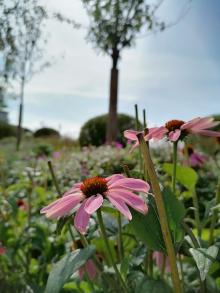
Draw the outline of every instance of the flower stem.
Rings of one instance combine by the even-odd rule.
[[[126,285],[115,263],[113,257],[108,240],[107,234],[105,228],[102,216],[101,209],[98,209],[97,212],[97,216],[99,224],[103,239],[104,239],[105,244],[109,258],[114,269],[117,277],[122,286],[124,290],[124,292],[128,292],[127,286]]]
[[[172,183],[172,189],[174,194],[175,194],[176,188],[176,178],[177,162],[177,149],[178,141],[174,142],[173,143],[173,168]]]
[[[196,226],[198,232],[198,236],[201,237],[202,232],[200,220],[199,211],[199,204],[197,194],[195,189],[193,192],[192,198],[193,200],[194,212],[196,224],[197,228]]]
[[[177,265],[176,257],[174,247],[172,241],[168,223],[167,217],[163,200],[159,184],[157,178],[153,163],[150,156],[149,150],[143,138],[142,134],[138,134],[139,144],[140,142],[140,148],[143,156],[144,164],[145,164],[147,168],[155,199],[158,212],[164,240],[166,247],[170,263],[171,269],[171,275],[173,283],[175,293],[181,293],[182,291],[181,285],[178,272]]]
[[[118,248],[120,263],[123,259],[123,253],[124,255],[123,246],[122,231],[122,227],[121,216],[120,212],[118,212]]]
[[[51,175],[53,181],[57,192],[59,196],[60,197],[61,197],[61,193],[58,182],[57,181],[53,168],[52,163],[51,161],[48,161],[48,165]]]
[[[209,244],[210,246],[213,243],[214,239],[214,231],[218,218],[218,213],[216,209],[213,212],[212,216],[210,229]],[[218,205],[220,202],[220,176],[218,182],[216,192],[215,204],[213,205]]]

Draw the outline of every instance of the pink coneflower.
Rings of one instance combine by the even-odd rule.
[[[142,192],[146,193],[150,190],[149,184],[139,179],[127,178],[120,174],[116,174],[105,178],[103,178],[98,176],[87,179],[82,182],[74,184],[74,186],[68,191],[62,197],[41,210],[41,213],[45,213],[48,218],[58,218],[70,212],[72,209],[80,204],[74,219],[74,224],[77,230],[83,233],[85,233],[89,222],[90,216],[102,206],[104,198],[108,199],[116,209],[120,211],[129,221],[133,218],[127,205],[144,214],[147,214],[148,208],[144,200],[133,192]]]
[[[133,141],[135,142],[132,147],[131,150],[132,151],[139,146],[139,142],[137,136],[137,134],[142,133],[142,134],[144,137],[145,141],[149,141],[151,139],[157,140],[161,140],[164,136],[164,134],[168,131],[163,128],[165,127],[154,127],[153,128],[149,128],[145,129],[145,131],[126,130],[124,132],[124,137],[128,139],[128,141]],[[146,133],[148,134],[145,134]]]
[[[80,268],[79,271],[79,276],[81,280],[86,272],[91,280],[92,280],[96,277],[97,273],[97,270],[95,266],[93,261],[92,260],[88,260],[85,264],[85,265]]]
[[[155,130],[153,134],[149,134],[145,136],[145,140],[148,140],[152,138],[157,138],[159,134],[163,133],[163,138],[166,134],[169,140],[174,142],[184,138],[186,135],[191,134],[197,134],[214,137],[220,137],[220,132],[209,130],[209,129],[214,127],[219,124],[219,122],[215,122],[213,118],[202,118],[198,117],[191,120],[187,122],[185,122],[181,120],[171,120],[166,123],[165,126],[159,127]]]

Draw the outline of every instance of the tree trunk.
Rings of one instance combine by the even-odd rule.
[[[117,64],[119,56],[119,51],[116,49],[114,49],[112,54],[112,58],[113,64],[111,71],[110,86],[109,109],[107,125],[106,137],[106,141],[109,145],[110,144],[115,141],[116,141],[117,133],[117,112],[118,92],[118,73]]]
[[[22,128],[23,112],[24,95],[24,85],[25,83],[24,78],[22,78],[21,83],[20,97],[19,114],[17,130],[17,137],[16,146],[16,150],[19,151],[21,141],[22,137]]]

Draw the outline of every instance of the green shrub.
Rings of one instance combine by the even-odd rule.
[[[52,154],[53,150],[53,147],[52,149],[51,145],[43,143],[36,145],[33,150],[35,154],[36,157],[45,156],[50,156]]]
[[[15,137],[16,135],[16,127],[6,123],[2,122],[0,124],[0,139],[7,137]]]
[[[98,116],[91,119],[86,122],[82,127],[80,132],[79,141],[81,146],[85,146],[90,145],[99,146],[104,144],[106,140],[106,133],[107,119],[108,115],[106,114],[104,115]],[[126,140],[123,135],[123,131],[127,129],[134,129],[135,127],[135,118],[125,114],[118,114],[118,131],[116,141],[120,143],[124,146],[126,145]]]
[[[40,137],[55,136],[60,136],[59,132],[54,129],[45,127],[43,128],[41,128],[35,131],[34,133],[34,137]]]

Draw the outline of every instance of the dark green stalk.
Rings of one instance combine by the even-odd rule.
[[[194,210],[195,220],[196,224],[197,228],[196,226],[198,232],[198,236],[201,237],[202,232],[200,220],[199,211],[199,204],[197,195],[196,190],[194,190],[192,195]]]
[[[137,104],[135,104],[135,113],[136,129],[138,131],[140,131],[140,125],[139,121],[138,108]],[[143,164],[142,161],[141,151],[139,148],[139,161],[140,171],[140,175],[142,175]]]
[[[121,215],[119,211],[118,213],[118,248],[120,263],[123,259],[124,253],[123,245],[122,232],[122,226]]]
[[[176,178],[177,162],[177,149],[178,141],[174,142],[173,143],[173,168],[172,183],[172,188],[174,195],[176,191]]]
[[[144,129],[147,128],[146,117],[146,112],[144,108],[143,111],[143,123]]]
[[[213,211],[211,222],[210,231],[209,241],[209,245],[213,244],[214,238],[214,231],[218,218],[218,212],[215,208]],[[218,182],[216,192],[215,204],[213,205],[218,205],[220,202],[220,176]]]
[[[101,209],[98,209],[97,212],[97,216],[99,224],[103,239],[104,240],[108,255],[115,272],[118,279],[121,284],[124,291],[124,292],[128,292],[127,286],[126,285],[118,269],[116,264],[115,264],[114,260],[110,247],[108,240],[107,234],[105,228],[102,216]]]
[[[57,192],[60,198],[62,194],[61,193],[61,189],[60,191],[59,185],[56,178],[53,168],[52,163],[51,161],[48,161],[48,165],[53,181]]]

